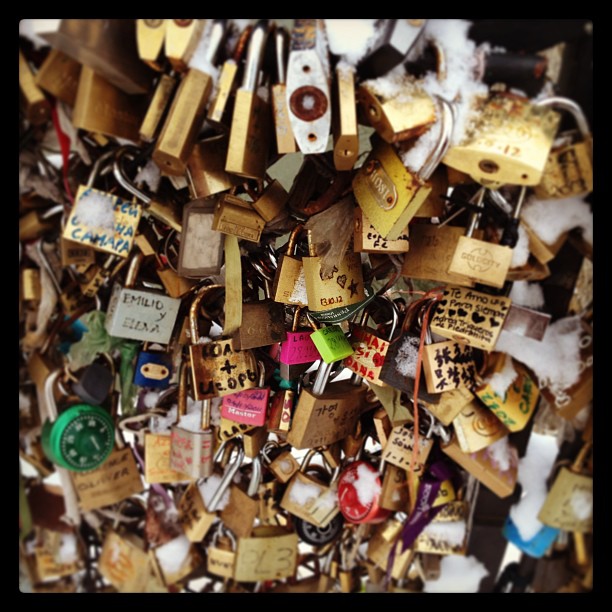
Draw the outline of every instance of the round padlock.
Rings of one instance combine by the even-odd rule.
[[[340,511],[346,520],[352,523],[379,523],[383,521],[391,514],[390,510],[382,508],[379,504],[382,488],[380,475],[377,469],[365,461],[353,461],[342,473],[338,481],[338,496]]]
[[[300,538],[306,543],[315,546],[323,546],[331,542],[339,536],[344,525],[344,521],[341,515],[337,514],[325,527],[320,527],[312,523],[306,521],[298,517],[294,517],[294,522],[295,528]]]
[[[50,460],[60,466],[72,471],[82,472],[96,469],[107,459],[113,449],[115,440],[113,420],[109,413],[102,408],[86,404],[78,404],[70,407],[61,413],[55,421],[46,420],[42,429],[42,444],[44,452]]]

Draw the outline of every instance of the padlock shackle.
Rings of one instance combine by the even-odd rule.
[[[593,445],[592,439],[584,443],[576,458],[569,469],[573,472],[580,473],[583,464],[586,460],[586,458],[591,449]]]
[[[126,145],[119,148],[114,152],[115,156],[113,164],[113,173],[117,181],[122,187],[140,200],[145,204],[151,204],[152,198],[136,186],[128,177],[125,171],[124,160],[130,157],[135,158],[139,151],[136,147],[130,145]]]
[[[270,30],[270,23],[268,19],[260,19],[254,27],[250,36],[247,54],[245,62],[242,89],[251,92],[256,92],[259,74],[263,61],[267,38]]]
[[[252,463],[252,472],[251,477],[247,491],[247,494],[250,498],[256,495],[260,485],[262,478],[262,466],[261,459],[258,454],[253,460]]]
[[[239,468],[243,461],[245,452],[242,444],[239,444],[238,449],[238,458],[226,468],[217,489],[211,498],[207,510],[210,512],[215,512],[225,491],[230,485]],[[224,449],[224,448],[227,443],[233,440],[229,440],[222,444],[215,457],[215,462]],[[235,446],[237,441],[234,441]]]
[[[252,33],[253,29],[253,25],[248,24],[242,31],[240,35],[233,51],[231,59],[237,64],[240,64],[246,53],[248,46],[248,42]]]
[[[419,178],[425,181],[429,179],[439,165],[446,154],[450,146],[455,123],[454,107],[447,101],[439,96],[436,96],[439,108],[441,125],[440,128],[440,134],[436,145],[430,153],[418,174]]]
[[[210,28],[210,31],[208,45],[205,51],[205,58],[206,62],[214,66],[217,64],[217,59],[222,48],[222,44],[227,30],[227,19],[214,19]]]
[[[116,153],[116,149],[111,149],[103,154],[97,158],[92,167],[85,186],[89,188],[93,187],[95,181],[99,176],[107,161],[114,157]]]
[[[126,274],[125,282],[124,284],[125,288],[131,289],[135,286],[138,275],[142,262],[144,258],[142,251],[137,251],[131,258],[128,270]]]
[[[60,368],[50,374],[45,381],[44,389],[45,405],[47,415],[50,421],[53,422],[58,418],[58,411],[56,401],[55,403],[54,391],[55,383],[64,370]]]
[[[578,129],[583,137],[586,139],[590,136],[590,128],[586,117],[581,107],[574,101],[568,98],[560,96],[552,96],[535,102],[534,106],[541,107],[548,107],[569,112],[575,119]]]
[[[285,254],[291,256],[295,255],[295,253],[297,246],[297,241],[299,236],[304,228],[304,224],[297,224],[291,232],[288,240],[286,249]]]
[[[283,85],[286,84],[287,72],[287,64],[289,49],[290,36],[288,30],[283,27],[277,27],[274,34],[275,46],[275,54],[277,73],[277,84]]]
[[[481,216],[481,212],[474,211],[471,215],[469,224],[466,230],[465,237],[471,238],[479,223]],[[470,200],[470,204],[475,199],[475,206],[480,209],[484,209],[484,198],[486,191],[486,187],[481,187],[476,193]]]
[[[189,320],[191,340],[191,344],[197,344],[200,340],[200,336],[198,322],[199,310],[202,302],[212,291],[226,288],[222,285],[208,285],[200,288],[195,295],[190,306],[189,315]]]
[[[183,359],[180,364],[178,376],[178,386],[177,409],[177,417],[176,424],[178,424],[182,416],[187,415],[188,377],[188,368],[187,361]]]

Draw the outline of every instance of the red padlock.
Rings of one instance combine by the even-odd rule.
[[[382,523],[392,512],[379,505],[382,489],[382,484],[380,474],[377,469],[365,461],[353,461],[340,475],[338,483],[338,495],[340,512],[349,523]]]

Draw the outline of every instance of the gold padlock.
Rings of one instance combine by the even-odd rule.
[[[166,74],[161,74],[158,81],[139,130],[140,139],[146,142],[151,142],[156,139],[161,129],[161,123],[166,114],[171,102],[176,88],[177,82],[176,77]]]
[[[212,65],[222,42],[225,30],[224,23],[218,20],[211,24],[208,45],[205,50],[205,57],[202,62],[202,69],[191,67],[183,77],[180,83],[154,150],[152,157],[155,162],[164,173],[175,175],[181,175],[185,174],[186,165],[205,117],[206,107],[212,88],[213,80],[210,74],[203,69],[208,65]]]
[[[287,60],[289,37],[288,31],[282,27],[277,27],[274,33],[275,41],[275,50],[277,73],[276,83],[271,86],[272,105],[273,109],[276,138],[276,148],[279,155],[296,152],[297,146],[289,119],[286,90],[286,76]]]
[[[230,136],[229,149],[225,167],[226,171],[248,178],[262,179],[265,174],[268,157],[270,138],[270,105],[258,94],[258,81],[270,25],[268,20],[259,20],[250,37],[242,84],[236,93]]]
[[[321,268],[321,258],[317,256],[311,243],[309,231],[309,248],[311,256],[302,258],[306,288],[309,309],[314,312],[319,312],[339,307],[344,307],[359,303],[365,299],[365,293],[360,255],[348,251],[340,261],[337,268],[333,268],[330,276],[324,277]]]
[[[557,109],[570,112],[575,119],[581,140],[576,141],[574,133],[569,135],[572,140],[569,144],[563,144],[559,146],[553,146],[545,166],[541,181],[534,189],[534,196],[540,200],[560,199],[592,192],[593,188],[593,143],[587,119],[581,109],[574,101],[560,97],[553,97],[536,104],[550,106]]]
[[[334,144],[334,166],[339,171],[352,170],[359,154],[359,140],[357,120],[355,92],[355,69],[346,63],[339,63],[336,67],[335,74],[336,78],[335,101],[334,108],[335,112],[333,118],[332,129]]]
[[[478,122],[467,134],[463,142],[450,148],[442,160],[446,165],[466,173],[484,186],[493,183],[534,186],[539,184],[558,126],[560,118],[559,114],[541,104],[532,104],[525,98],[511,93],[494,93],[482,104]]]
[[[223,194],[218,198],[213,219],[212,229],[221,233],[233,235],[245,240],[258,243],[260,240],[262,232],[265,226],[265,222],[262,218],[253,208],[249,202],[239,197],[229,194]]]
[[[25,118],[33,125],[40,125],[45,123],[51,118],[51,108],[44,94],[39,88],[35,82],[35,78],[22,51],[19,49],[19,79],[20,107]]]
[[[305,306],[309,305],[306,290],[306,284],[302,260],[296,257],[296,252],[298,245],[298,238],[303,231],[303,225],[299,224],[292,231],[287,242],[286,251],[281,255],[274,279],[273,283],[272,294],[274,301],[290,305]]]
[[[396,240],[385,240],[376,230],[364,214],[360,207],[356,207],[354,213],[354,239],[353,243],[355,252],[400,254],[409,252],[411,241],[409,243],[409,229],[407,226]]]
[[[395,148],[378,137],[373,136],[373,149],[363,165],[356,174],[353,180],[353,188],[356,200],[372,224],[383,238],[394,240],[398,238],[402,231],[414,216],[431,192],[431,184],[427,182],[442,159],[449,145],[454,122],[451,105],[439,97],[441,120],[439,139],[418,172],[413,174],[407,169]]]
[[[174,69],[179,72],[184,72],[187,68],[189,62],[193,55],[203,33],[206,23],[206,19],[172,19],[167,21],[164,43],[164,51],[166,57]]]
[[[73,108],[75,103],[81,69],[81,64],[57,49],[51,49],[48,56],[42,64],[35,78],[37,86]]]
[[[167,19],[136,19],[136,39],[139,57],[152,68],[161,72],[162,66],[162,51],[166,35]]]

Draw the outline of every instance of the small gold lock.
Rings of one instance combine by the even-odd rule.
[[[37,86],[73,108],[75,104],[81,68],[81,64],[68,56],[58,49],[51,49],[48,56],[42,64],[36,76],[36,82]]]
[[[162,71],[163,55],[162,51],[166,35],[167,19],[136,19],[136,38],[138,53],[141,60],[146,63],[155,70]]]
[[[253,209],[251,204],[239,197],[228,194],[224,194],[218,199],[213,220],[212,229],[222,233],[234,235],[245,240],[253,242],[259,242],[263,230],[265,226],[265,222],[259,214]]]

